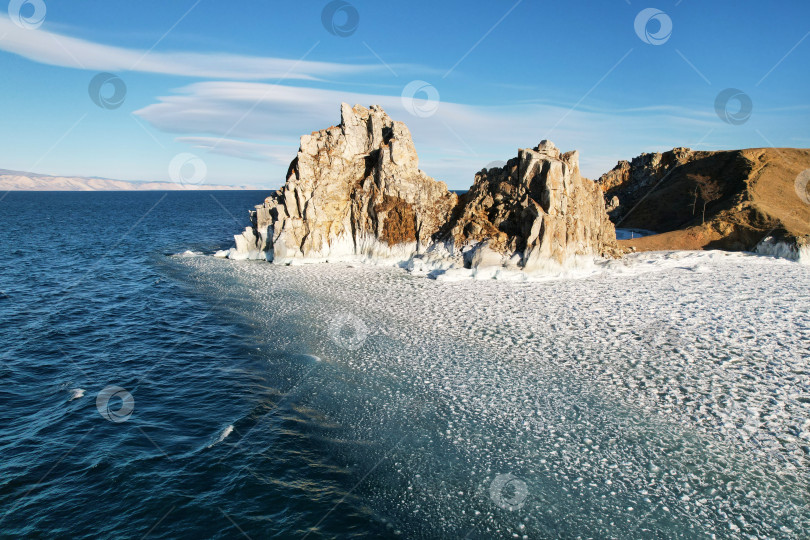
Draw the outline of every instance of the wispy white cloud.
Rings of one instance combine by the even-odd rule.
[[[286,166],[297,151],[297,146],[292,144],[284,145],[276,145],[214,137],[177,137],[175,141],[193,146],[195,148],[222,155],[243,159],[258,161],[264,161]]]
[[[485,107],[441,101],[435,114],[425,118],[411,114],[400,95],[384,95],[255,83],[229,82],[201,82],[189,85],[134,113],[161,131],[183,135],[179,140],[200,144],[201,136],[209,149],[221,153],[224,146],[234,156],[243,151],[254,156],[268,150],[262,146],[254,149],[244,142],[231,149],[231,139],[284,144],[291,150],[283,160],[283,149],[273,153],[277,169],[268,171],[274,177],[267,179],[274,185],[283,182],[287,163],[294,158],[299,136],[339,123],[339,104],[343,101],[353,104],[380,104],[394,119],[404,121],[412,131],[423,171],[458,188],[468,187],[475,173],[490,162],[515,157],[518,148],[535,146],[541,139],[550,138],[563,150],[580,149],[583,174],[594,178],[613,167],[618,160],[632,157],[642,151],[670,148],[701,139],[714,122],[705,115],[668,107],[631,114],[616,115],[612,112],[570,110],[563,105],[531,104]],[[667,133],[658,140],[650,139],[650,133]],[[551,131],[563,117],[563,122]]]
[[[360,65],[217,53],[168,52],[131,49],[106,45],[40,29],[33,31],[20,28],[6,17],[0,15],[0,49],[43,64],[87,70],[119,72],[132,71],[201,78],[256,80],[288,79],[293,80],[313,80],[352,74],[384,71],[384,67],[378,64]]]

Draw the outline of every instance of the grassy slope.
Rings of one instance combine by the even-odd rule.
[[[795,188],[797,175],[805,169],[810,169],[810,149],[764,149],[760,148],[737,151],[700,153],[695,160],[672,172],[671,177],[639,204],[621,226],[667,231],[650,237],[621,241],[620,246],[641,251],[673,249],[720,249],[743,250],[750,249],[765,236],[774,232],[795,237],[810,236],[810,206],[800,199]],[[723,191],[721,199],[708,206],[705,224],[702,215],[702,203],[698,200],[696,212],[692,213],[695,185],[702,177],[718,181]]]

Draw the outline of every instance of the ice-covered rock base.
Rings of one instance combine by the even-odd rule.
[[[788,242],[772,237],[767,237],[756,246],[755,252],[759,254],[779,258],[790,260],[805,265],[810,265],[810,244],[806,243],[792,242]]]

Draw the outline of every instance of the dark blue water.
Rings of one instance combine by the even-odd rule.
[[[351,537],[385,537],[388,529],[370,512],[345,497],[353,483],[328,449],[307,436],[306,412],[296,411],[286,393],[311,359],[294,357],[263,346],[266,336],[231,312],[239,293],[211,300],[167,255],[191,249],[209,252],[232,245],[232,234],[247,225],[246,210],[269,194],[262,192],[142,193],[8,193],[0,203],[0,404],[0,537],[226,538]],[[215,444],[228,430],[238,435],[237,443]],[[99,392],[113,387],[98,407]]]

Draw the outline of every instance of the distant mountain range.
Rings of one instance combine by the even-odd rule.
[[[33,173],[0,169],[0,191],[159,191],[178,190],[259,190],[264,188],[257,186],[235,186],[202,184],[197,185],[167,182],[125,181],[94,177],[51,176]]]

